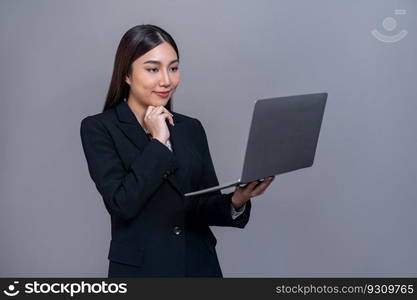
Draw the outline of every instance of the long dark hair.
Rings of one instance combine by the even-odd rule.
[[[148,24],[134,26],[126,32],[121,39],[116,53],[112,77],[103,110],[103,112],[117,105],[128,98],[130,87],[125,81],[125,77],[130,75],[132,71],[132,63],[138,58],[163,42],[169,43],[175,50],[179,60],[179,52],[176,44],[171,35],[161,28],[157,26]],[[172,111],[172,96],[165,106],[168,110]]]

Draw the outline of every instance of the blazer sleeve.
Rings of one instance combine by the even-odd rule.
[[[245,227],[249,220],[251,207],[251,200],[247,201],[244,212],[235,219],[232,218],[231,209],[231,200],[233,192],[226,194],[221,193],[221,191],[215,191],[209,193],[193,196],[191,200],[194,201],[194,210],[198,219],[210,226],[225,226],[243,228]],[[203,189],[219,185],[218,181],[209,149],[206,133],[200,121],[195,119],[198,123],[199,135],[201,139],[200,147],[203,149],[203,169],[200,181],[199,189]]]
[[[90,175],[103,199],[107,210],[110,214],[126,220],[133,218],[140,212],[150,197],[163,182],[165,172],[175,166],[174,156],[170,150],[156,139],[152,139],[143,150],[135,159],[128,170],[124,167],[115,147],[111,136],[101,121],[96,118],[89,116],[82,120],[80,130],[81,139],[83,148],[87,162]]]

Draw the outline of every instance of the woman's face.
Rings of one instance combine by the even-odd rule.
[[[130,86],[129,98],[131,98],[138,104],[145,109],[149,106],[165,106],[175,91],[179,83],[180,79],[178,58],[176,53],[172,46],[166,42],[163,43],[152,49],[137,59],[132,64],[132,72],[130,76],[126,76],[125,80]],[[158,92],[169,92],[165,94],[158,94]]]

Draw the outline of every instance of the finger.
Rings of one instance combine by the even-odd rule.
[[[167,109],[163,106],[158,106],[157,108],[156,106],[155,114],[158,114],[167,113],[172,116],[174,115]]]
[[[155,108],[154,106],[148,106],[145,112],[145,114],[144,119],[148,120],[152,116],[152,112],[156,109]]]
[[[148,106],[145,112],[145,117],[149,115],[155,108],[154,106]]]
[[[270,176],[265,178],[260,182],[263,183],[270,183],[274,180],[275,176]]]
[[[171,115],[172,114],[167,113],[163,113],[157,116],[165,120],[168,119],[169,122],[173,125],[174,125],[173,119]]]
[[[168,117],[170,124],[174,126],[173,115],[169,110],[162,106],[161,106],[163,114],[164,113],[170,114],[169,115],[169,119]]]
[[[156,116],[161,114],[163,110],[161,106],[157,107],[156,107],[151,111],[151,115],[153,116]]]
[[[251,194],[252,196],[256,196],[262,194],[266,189],[269,185],[269,183],[264,183],[260,184],[253,190]]]
[[[174,125],[174,123],[172,114],[168,113],[163,113],[168,116],[167,117],[167,118],[169,122],[173,127]]]
[[[253,189],[254,189],[258,182],[257,181],[253,181],[251,182],[244,187],[243,186],[243,191],[246,193],[251,193]]]
[[[268,187],[272,181],[272,179],[268,179],[270,180],[265,180],[264,182],[260,184],[253,190],[252,195],[254,196],[259,195],[264,193],[264,192]]]
[[[246,189],[250,190],[248,189],[250,186],[252,191],[259,183],[259,185],[265,182],[269,184],[271,182],[272,182],[275,177],[276,176],[269,176],[271,177],[264,178],[263,181],[257,181],[259,180],[253,181],[243,186],[238,185],[239,188],[242,189],[246,190]]]
[[[252,194],[258,194],[262,192],[263,192],[264,189],[270,184],[271,180],[270,178],[265,178],[256,182],[258,183],[255,187],[252,192]]]
[[[274,179],[274,176],[269,177],[265,178],[265,180],[258,186],[265,189],[271,184]]]
[[[164,112],[169,113],[172,117],[173,115],[166,107],[162,106],[160,107],[164,110],[162,111],[166,111]]]
[[[265,179],[264,182],[268,183],[269,185],[274,179],[274,177],[269,177]]]

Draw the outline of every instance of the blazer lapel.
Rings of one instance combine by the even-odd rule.
[[[174,126],[168,125],[170,132],[170,139],[174,155],[176,158],[179,167],[169,178],[170,181],[183,196],[187,191],[186,183],[190,180],[188,179],[189,168],[189,162],[193,157],[193,153],[190,152],[186,135],[186,129],[183,123],[178,122],[178,117],[176,123],[175,114],[174,112]]]
[[[133,112],[128,105],[127,102],[122,102],[116,106],[116,110],[117,116],[120,122],[117,124],[124,133],[132,143],[136,145],[139,149],[143,149],[149,141],[149,140],[144,130],[141,126]]]
[[[188,150],[186,136],[185,137],[186,128],[182,127],[183,124],[178,116],[175,112],[173,112],[174,126],[167,124],[170,131],[170,140],[174,156],[175,156],[175,165],[178,166],[174,169],[174,173],[167,178],[182,196],[187,192],[184,183],[187,182],[188,166],[187,162],[191,159],[193,154]],[[150,141],[141,125],[137,120],[135,115],[126,102],[122,102],[116,106],[116,110],[117,116],[120,122],[117,124],[131,142],[141,150],[147,145]]]

